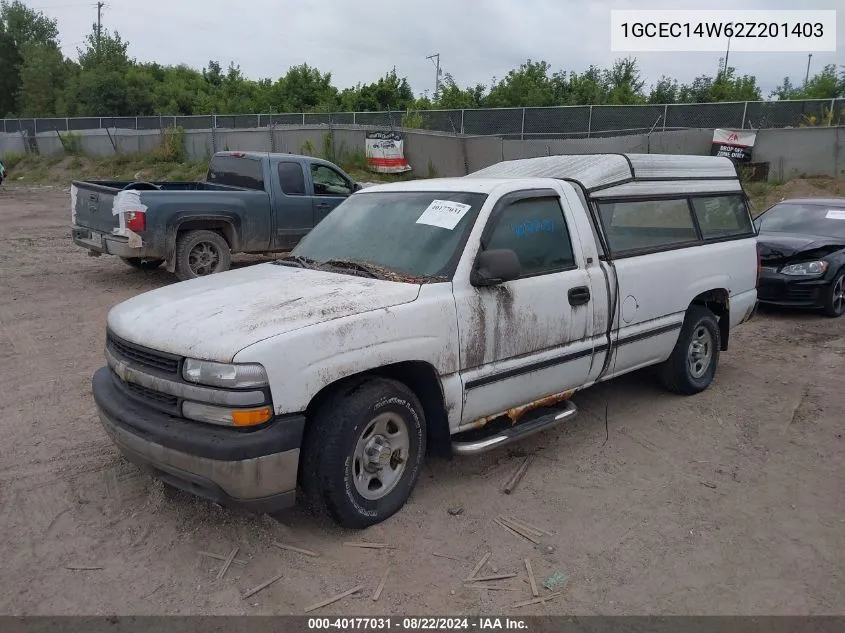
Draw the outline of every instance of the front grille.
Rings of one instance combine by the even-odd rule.
[[[810,287],[792,286],[787,286],[786,291],[786,298],[793,300],[810,300],[815,298],[816,291],[815,288]]]
[[[134,383],[123,382],[123,384],[129,392],[141,399],[154,402],[167,407],[176,407],[178,403],[178,397],[155,391]]]
[[[107,338],[107,343],[118,354],[126,359],[145,367],[154,369],[164,373],[176,375],[179,370],[179,358],[173,355],[166,354],[145,348],[123,340],[118,338],[109,332]]]

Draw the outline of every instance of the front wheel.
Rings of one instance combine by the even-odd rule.
[[[180,235],[177,241],[175,270],[177,278],[182,281],[225,271],[231,267],[231,252],[228,244],[221,234],[209,230],[193,230]]]
[[[408,499],[418,479],[425,451],[426,431],[423,410],[416,395],[402,383],[385,379],[373,379],[337,392],[323,403],[310,421],[300,471],[302,491],[306,505],[323,514],[328,514],[342,527],[361,529],[383,521],[401,509]]]
[[[710,309],[700,305],[691,305],[687,311],[681,331],[671,356],[659,368],[659,376],[664,387],[675,394],[692,395],[703,391],[709,387],[715,377],[721,345],[719,325],[716,317]]]
[[[837,318],[845,314],[845,271],[840,271],[832,282],[825,301],[824,310],[825,315],[833,318]]]

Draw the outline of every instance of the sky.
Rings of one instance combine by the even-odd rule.
[[[756,0],[734,1],[666,0],[425,0],[416,3],[393,0],[241,0],[105,0],[103,27],[119,32],[130,43],[129,54],[137,60],[204,67],[213,58],[225,68],[233,60],[249,78],[280,77],[293,65],[305,63],[331,73],[334,85],[340,89],[377,80],[394,66],[399,76],[407,77],[416,94],[434,90],[435,66],[426,56],[439,53],[443,73],[450,73],[461,87],[482,83],[488,85],[528,59],[549,61],[553,70],[582,71],[592,64],[605,68],[627,53],[613,53],[610,46],[610,9],[837,9],[837,52],[813,52],[810,74],[828,64],[845,65],[845,4],[840,0]],[[729,62],[741,74],[755,74],[765,97],[789,75],[794,84],[802,84],[807,67],[808,53],[757,53],[730,51]],[[24,0],[27,5],[57,19],[64,52],[73,58],[96,19],[96,0]],[[702,74],[715,74],[722,53],[651,53],[636,53],[647,87],[666,74],[687,83]]]

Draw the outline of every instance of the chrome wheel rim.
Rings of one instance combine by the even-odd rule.
[[[215,245],[208,242],[200,242],[193,247],[189,254],[189,266],[194,275],[201,276],[213,273],[219,263],[219,253]]]
[[[832,306],[835,313],[840,315],[845,309],[845,276],[840,276],[834,284],[832,292]]]
[[[402,417],[394,413],[381,413],[366,424],[358,439],[354,450],[352,464],[352,477],[358,494],[368,500],[378,500],[386,496],[394,489],[401,479],[406,467],[410,445],[410,436],[407,424]]]
[[[709,330],[703,324],[695,328],[689,347],[687,361],[689,372],[693,378],[701,378],[707,371],[712,361],[713,349],[713,339]]]

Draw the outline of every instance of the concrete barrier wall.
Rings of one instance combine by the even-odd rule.
[[[692,129],[679,131],[655,132],[651,134],[588,139],[506,140],[496,137],[463,137],[437,132],[405,130],[405,154],[417,177],[446,176],[461,176],[503,160],[562,154],[616,152],[709,155],[712,141],[712,129]],[[352,153],[363,154],[367,128],[362,126],[315,126],[263,128],[234,130],[190,130],[185,132],[185,151],[190,160],[207,159],[215,150],[271,151],[323,155],[327,138],[333,139],[335,154],[341,162]],[[827,176],[845,178],[845,127],[762,130],[758,132],[752,160],[770,163],[769,180],[780,181],[802,176]],[[74,132],[83,153],[92,156],[145,153],[152,151],[160,145],[160,130],[112,130],[98,129]],[[34,137],[38,153],[47,156],[63,155],[65,149],[55,132],[42,132]],[[25,139],[18,133],[2,133],[0,137],[0,155],[26,152]]]
[[[813,176],[826,176],[840,178],[845,178],[845,126],[832,128],[805,128],[758,131],[753,152],[754,161],[769,162],[769,181],[784,181],[798,177]]]
[[[23,154],[26,150],[26,145],[22,135],[15,133],[0,133],[0,158],[7,154]]]

